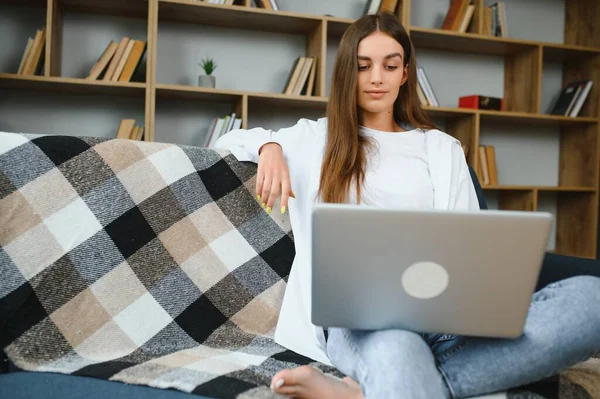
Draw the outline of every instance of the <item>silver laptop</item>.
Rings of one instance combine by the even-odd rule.
[[[324,327],[342,327],[356,329],[377,329],[398,328],[412,331],[506,338],[513,338],[521,335],[548,242],[553,215],[543,212],[509,211],[487,211],[395,210],[343,204],[317,204],[312,214],[312,323]]]

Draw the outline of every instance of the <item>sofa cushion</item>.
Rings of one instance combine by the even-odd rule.
[[[149,387],[136,385],[130,385],[87,377],[79,377],[50,373],[19,372],[0,375],[0,397],[7,399],[28,399],[32,398],[49,399],[79,398],[92,399],[120,398],[139,399],[212,399],[206,396],[192,395],[180,391],[157,389]]]

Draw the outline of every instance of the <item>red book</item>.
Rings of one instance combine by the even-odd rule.
[[[488,96],[474,95],[466,96],[459,97],[459,107],[462,108],[480,109],[489,110],[504,110],[504,103],[503,98],[492,97]]]

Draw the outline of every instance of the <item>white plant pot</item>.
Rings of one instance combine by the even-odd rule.
[[[216,84],[216,77],[211,75],[200,75],[198,79],[198,85],[201,87],[206,87],[215,88]]]

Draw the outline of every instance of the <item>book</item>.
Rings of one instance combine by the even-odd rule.
[[[216,118],[212,121],[208,131],[207,139],[205,141],[204,146],[210,148],[214,147],[214,145],[219,138],[225,134],[232,130],[239,129],[242,123],[242,119],[237,117],[235,113],[222,117]]]
[[[112,83],[113,82],[117,82],[119,79],[121,75],[127,61],[130,55],[136,40],[130,39],[127,44],[127,45],[111,78]]]
[[[440,29],[457,31],[465,14],[470,3],[470,0],[452,0],[444,19],[444,20]]]
[[[493,16],[492,15],[492,11],[491,7],[485,7],[483,11],[483,34],[488,35],[492,35],[492,20]]]
[[[378,11],[379,12],[390,12],[394,13],[396,10],[398,2],[398,0],[382,0],[379,6]]]
[[[491,145],[484,145],[485,150],[486,154],[487,167],[489,175],[490,185],[498,185],[498,177],[496,161],[495,147]]]
[[[492,36],[508,37],[508,31],[506,14],[505,7],[505,3],[501,1],[494,3],[484,9],[484,29],[486,34],[488,34],[488,28],[489,32]]]
[[[122,119],[119,126],[116,137],[118,139],[129,139],[132,130],[135,124],[135,119]]]
[[[425,95],[421,85],[420,82],[417,82],[417,95],[422,106],[429,106],[430,104]]]
[[[94,80],[98,79],[101,74],[105,70],[116,51],[118,46],[115,42],[111,40],[103,53],[91,69],[86,79],[90,80]]]
[[[558,115],[567,116],[572,107],[576,100],[576,97],[581,88],[578,84],[570,83],[561,89],[558,96],[551,109],[550,114],[554,115]]]
[[[287,81],[283,91],[285,94],[289,95],[293,94],[294,89],[296,85],[302,69],[305,61],[305,57],[298,57],[295,62]]]
[[[301,72],[300,72],[298,80],[293,90],[292,95],[300,95],[304,88],[306,84],[312,65],[314,60],[313,57],[305,57],[305,61],[303,64]]]
[[[120,41],[118,45],[117,49],[114,55],[111,60],[107,70],[102,79],[104,81],[111,81],[113,75],[126,48],[130,39],[129,37],[123,37]]]
[[[365,3],[365,7],[363,11],[363,15],[372,14],[376,14],[378,11],[381,4],[382,0],[369,0]]]
[[[316,56],[313,60],[313,61],[305,88],[301,94],[305,96],[312,96],[313,94],[315,84],[316,74],[317,64],[317,60]]]
[[[461,108],[479,109],[486,110],[496,110],[500,111],[504,109],[504,105],[503,98],[489,96],[479,95],[470,95],[468,96],[463,96],[459,97],[458,105],[460,109]]]
[[[45,27],[40,30],[37,30],[26,61],[22,71],[22,75],[35,75],[39,68],[40,61],[42,58],[42,53],[44,52],[46,40],[46,31]]]
[[[417,77],[418,81],[421,86],[428,101],[430,106],[439,107],[439,102],[437,98],[423,67],[417,66]]]
[[[465,13],[463,17],[460,22],[459,26],[457,30],[462,33],[466,33],[470,24],[475,11],[475,5],[468,5]]]
[[[490,183],[490,179],[488,166],[487,161],[487,155],[486,151],[485,146],[481,145],[480,144],[478,148],[479,152],[478,154],[479,156],[479,162],[481,166],[481,170],[483,179],[482,181],[482,185],[489,185]]]
[[[576,82],[581,88],[573,102],[574,103],[568,115],[572,117],[577,117],[591,90],[593,84],[593,80],[591,80]]]
[[[131,81],[133,74],[140,64],[145,51],[146,51],[146,42],[138,40],[133,40],[133,45],[130,54],[126,61],[123,69],[121,74],[118,79],[118,81],[123,82],[127,82]]]
[[[26,62],[31,50],[33,44],[33,40],[30,36],[27,41],[27,42],[17,73],[19,75],[23,74],[23,70]]]

